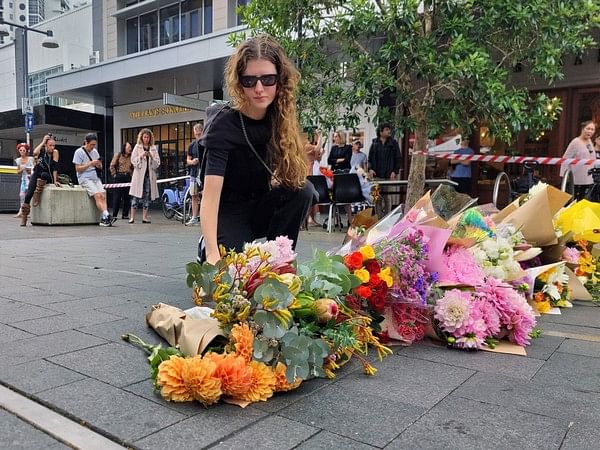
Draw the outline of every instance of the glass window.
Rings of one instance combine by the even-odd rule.
[[[139,17],[140,39],[140,51],[141,51],[156,47],[158,46],[158,21],[157,12],[156,11],[143,15]]]
[[[160,9],[160,45],[164,45],[180,41],[179,40],[179,4],[176,4]]]
[[[201,20],[202,0],[186,0],[181,3],[181,16],[182,32],[181,30],[182,39],[187,39],[198,36],[202,34]]]
[[[207,34],[212,32],[213,15],[212,4],[212,0],[204,0],[204,30],[203,34]]]
[[[127,28],[127,54],[135,53],[139,51],[138,40],[138,17],[134,17],[134,18],[127,20],[126,26]]]

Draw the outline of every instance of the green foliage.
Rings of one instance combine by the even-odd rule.
[[[351,289],[360,285],[360,280],[350,272],[344,264],[341,256],[328,257],[324,251],[316,249],[312,259],[306,263],[298,265],[297,274],[303,279],[302,290],[311,293],[314,298],[334,298],[341,295],[346,295]]]
[[[262,334],[267,338],[279,339],[283,337],[286,332],[288,328],[287,323],[286,325],[282,324],[280,320],[276,317],[274,313],[267,311],[261,310],[257,310],[254,316],[254,321],[262,327]]]
[[[278,309],[278,310],[287,308],[294,300],[293,295],[291,294],[287,285],[273,278],[267,278],[255,291],[252,299],[255,304],[263,304],[267,303],[269,305],[269,309]]]
[[[595,0],[461,0],[324,0],[253,0],[242,12],[251,34],[268,33],[277,38],[300,69],[302,76],[299,99],[301,125],[306,127],[316,125],[329,129],[341,126],[352,128],[358,124],[360,109],[366,104],[365,115],[376,119],[394,119],[399,129],[424,128],[430,137],[449,127],[472,129],[478,122],[485,121],[495,135],[508,141],[517,131],[549,127],[559,112],[558,108],[547,109],[550,99],[543,95],[532,93],[513,84],[511,78],[515,65],[519,63],[530,79],[545,80],[549,83],[562,78],[563,62],[567,55],[578,55],[594,45],[591,33],[600,26],[600,3]],[[383,92],[396,101],[390,110],[377,108]]]
[[[221,260],[217,265],[213,265],[206,263],[202,265],[196,262],[191,262],[185,265],[187,274],[186,281],[189,288],[197,286],[197,287],[202,288],[205,299],[212,299],[212,296],[217,286],[214,279],[218,272],[221,263]],[[222,280],[225,284],[231,284],[231,279],[228,273],[225,273]]]
[[[288,382],[293,382],[296,378],[300,378],[304,380],[315,377],[324,377],[325,375],[322,368],[325,356],[326,358],[330,351],[328,346],[322,339],[315,339],[299,334],[295,328],[288,333],[281,339],[281,360],[287,365],[286,376]]]
[[[541,328],[537,327],[536,327],[529,333],[529,337],[533,339],[540,338],[542,335],[543,331]]]
[[[346,348],[352,348],[356,345],[357,341],[355,334],[353,330],[352,324],[345,322],[347,323],[342,323],[334,327],[327,328],[322,331],[322,336],[332,343],[333,349]]]

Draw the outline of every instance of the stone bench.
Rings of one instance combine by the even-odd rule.
[[[101,214],[96,207],[93,199],[88,196],[87,191],[78,185],[72,187],[63,184],[60,188],[47,183],[41,196],[40,205],[37,207],[31,207],[31,223],[35,225],[64,225],[95,224],[99,223]]]

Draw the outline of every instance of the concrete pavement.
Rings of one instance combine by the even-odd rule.
[[[125,446],[137,448],[275,448],[329,449],[344,448],[504,448],[585,449],[598,447],[600,433],[600,308],[580,303],[560,316],[546,316],[541,320],[544,336],[534,341],[526,357],[445,350],[431,341],[396,350],[394,355],[375,365],[380,370],[375,377],[366,378],[354,364],[343,369],[334,381],[311,380],[299,389],[245,409],[223,404],[205,410],[200,405],[167,403],[153,392],[144,353],[120,340],[122,334],[130,331],[153,343],[161,340],[143,323],[148,306],[163,301],[185,309],[193,305],[184,278],[186,263],[194,259],[199,229],[182,226],[153,212],[151,225],[118,223],[112,228],[89,226],[20,228],[11,214],[0,214],[0,383]],[[0,448],[61,448],[63,444],[9,412],[0,409]],[[315,247],[327,249],[341,243],[342,233],[328,234],[317,228],[302,233],[298,250],[300,259],[306,259]]]

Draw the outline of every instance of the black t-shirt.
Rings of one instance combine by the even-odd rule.
[[[270,184],[270,175],[248,145],[242,131],[239,113],[235,110],[228,108],[219,113],[210,126],[202,141],[206,150],[206,164],[205,175],[215,175],[224,177],[221,201],[243,201],[268,191]],[[256,120],[243,116],[245,127],[250,141],[263,160],[267,162],[267,146],[270,140],[272,132],[270,120],[266,118],[262,120]]]
[[[197,141],[199,140],[195,140],[188,146],[187,153],[192,160],[198,157],[199,163],[196,165],[189,166],[189,172],[190,176],[195,177],[198,175],[201,164],[202,158],[204,151],[204,147]]]

